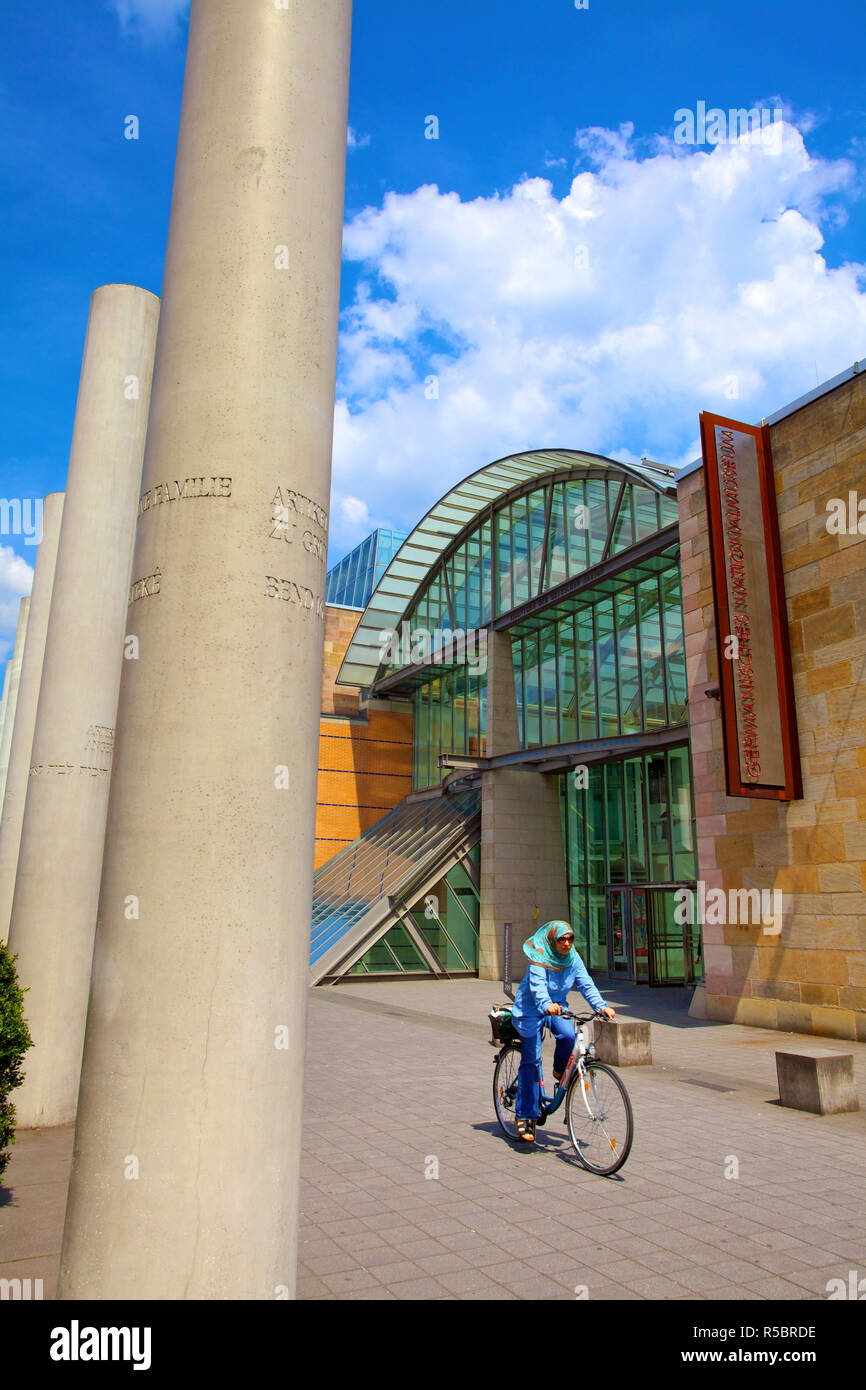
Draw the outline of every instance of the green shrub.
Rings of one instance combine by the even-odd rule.
[[[0,942],[0,1183],[10,1157],[8,1149],[15,1141],[15,1109],[8,1097],[10,1092],[22,1083],[21,1065],[26,1050],[33,1045],[23,1013],[23,997],[14,964],[18,956],[10,956],[5,945]]]

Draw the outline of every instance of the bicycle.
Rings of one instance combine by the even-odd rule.
[[[608,1066],[595,1059],[595,1045],[584,1031],[586,1025],[603,1016],[596,1014],[581,1016],[564,1009],[559,1016],[575,1022],[575,1045],[557,1088],[552,1096],[546,1094],[540,1080],[540,1116],[535,1125],[542,1126],[564,1101],[567,1129],[578,1160],[589,1172],[608,1177],[618,1171],[627,1160],[632,1145],[634,1126],[632,1107],[626,1088],[617,1074]],[[508,1039],[496,1056],[493,1083],[494,1104],[498,1121],[507,1138],[518,1139],[515,1106],[521,1052],[520,1039]]]

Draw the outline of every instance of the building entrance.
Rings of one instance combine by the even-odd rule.
[[[700,927],[677,921],[675,891],[679,885],[647,886],[608,885],[605,890],[605,903],[608,975],[633,982],[655,985],[689,984],[703,978],[703,968]]]

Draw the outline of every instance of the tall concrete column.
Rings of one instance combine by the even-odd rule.
[[[128,285],[107,285],[92,296],[82,368],[26,796],[9,937],[22,986],[27,987],[26,1012],[34,1045],[25,1062],[25,1079],[15,1098],[20,1126],[69,1124],[75,1115],[99,891],[118,691],[123,658],[129,576],[160,304],[151,292]]]
[[[20,600],[12,658],[7,664],[3,700],[2,727],[0,731],[0,813],[2,808],[10,758],[10,753],[17,707],[23,656],[26,639],[30,601],[29,595]]]
[[[42,536],[37,553],[29,605],[27,641],[23,653],[16,712],[9,757],[9,766],[0,824],[0,939],[5,943],[8,937],[28,783],[34,732],[55,573],[64,501],[64,493],[53,493],[46,496],[43,503]]]
[[[527,961],[521,950],[522,942],[548,920],[569,919],[569,904],[560,817],[558,777],[541,774],[531,769],[502,768],[482,773],[481,898],[479,932],[479,979],[503,980],[503,923],[512,921],[512,977],[516,985],[524,975]],[[488,633],[487,756],[496,756],[518,750],[520,744],[510,637],[503,633]]]
[[[124,663],[74,1160],[61,1263],[61,1298],[272,1298],[293,1295],[327,540],[346,139],[351,0],[320,0],[281,8],[255,0],[193,0],[155,377],[127,630],[139,637],[140,659]]]

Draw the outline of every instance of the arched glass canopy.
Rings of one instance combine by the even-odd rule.
[[[673,471],[650,465],[628,465],[594,454],[569,450],[541,451],[513,455],[489,465],[466,478],[434,506],[405,541],[373,593],[342,664],[338,681],[370,688],[388,672],[429,655],[456,631],[468,632],[487,625],[667,528],[677,521],[676,492]],[[423,637],[414,647],[405,641],[383,646],[383,634],[402,632]]]

